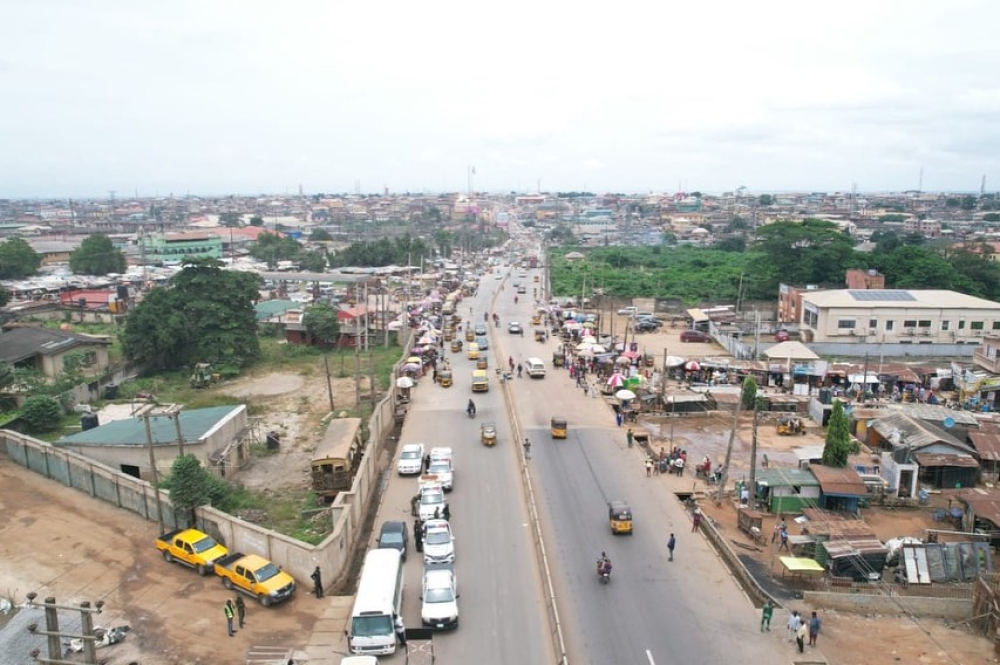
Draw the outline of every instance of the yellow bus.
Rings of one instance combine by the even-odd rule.
[[[358,418],[334,418],[328,423],[323,439],[314,452],[311,464],[312,485],[314,491],[326,501],[332,501],[339,492],[350,489],[355,471],[361,456],[363,445],[361,434],[362,419]]]

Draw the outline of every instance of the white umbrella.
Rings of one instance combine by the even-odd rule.
[[[624,356],[620,356],[615,360],[616,364],[625,365],[629,365],[631,361],[630,360],[630,359]]]
[[[591,352],[597,354],[602,354],[607,352],[604,346],[597,344],[592,344],[591,348]]]
[[[616,392],[615,397],[621,400],[631,400],[636,398],[636,394],[630,390],[624,389]]]
[[[665,365],[668,367],[676,367],[682,365],[685,361],[683,358],[675,356],[667,356]]]
[[[581,342],[586,343],[592,343],[590,344],[596,343],[596,339],[593,335],[587,334],[588,335],[583,335],[581,339]]]
[[[396,386],[403,389],[410,388],[414,386],[414,381],[409,377],[404,376],[397,378],[396,382]]]
[[[593,343],[585,341],[577,345],[576,345],[575,349],[580,352],[590,351],[593,347]]]

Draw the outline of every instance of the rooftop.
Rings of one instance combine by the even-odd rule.
[[[144,420],[140,418],[128,418],[62,437],[55,445],[148,446]],[[202,440],[222,421],[245,409],[243,404],[180,411],[179,416],[182,436],[186,442],[194,442]],[[172,417],[163,415],[149,417],[151,437],[154,444],[175,444],[177,440],[176,427]]]
[[[827,307],[846,308],[844,307],[923,309],[931,308],[939,310],[943,308],[985,309],[992,310],[1000,309],[1000,303],[967,295],[949,290],[845,290],[834,290],[806,291],[802,294],[803,300],[820,307]]]

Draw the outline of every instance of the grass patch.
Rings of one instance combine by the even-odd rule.
[[[247,518],[264,527],[316,546],[331,533],[333,526],[325,505],[313,491],[304,489],[282,489],[280,493],[262,492],[253,492],[239,487],[235,492],[233,498],[234,505],[233,514]]]

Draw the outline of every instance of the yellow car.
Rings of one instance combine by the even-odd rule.
[[[467,355],[468,359],[473,360],[478,360],[480,353],[479,345],[473,342],[468,344],[467,349]]]
[[[472,392],[489,392],[489,382],[488,373],[484,370],[475,370],[472,374]]]

